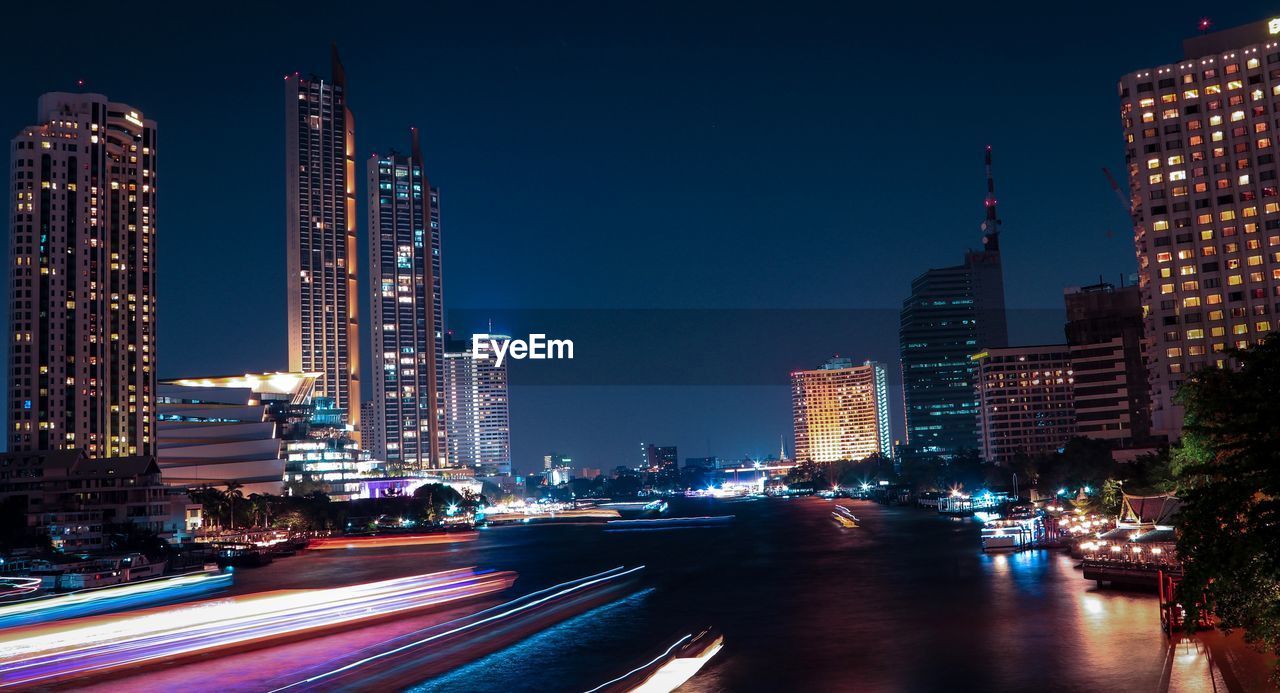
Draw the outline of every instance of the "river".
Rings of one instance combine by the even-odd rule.
[[[1095,587],[1061,552],[1037,551],[985,556],[979,549],[977,524],[914,509],[843,500],[862,521],[858,529],[842,529],[830,520],[832,501],[806,499],[682,500],[673,503],[672,515],[736,515],[727,527],[605,533],[599,525],[531,525],[483,529],[474,542],[437,546],[311,552],[238,574],[234,593],[297,587],[322,587],[466,566],[518,571],[515,592],[523,593],[618,565],[646,565],[643,580],[634,594],[420,685],[421,691],[582,691],[615,677],[685,634],[712,625],[724,633],[725,647],[684,691],[823,690],[910,691],[1145,690],[1265,690],[1265,661],[1232,639],[1213,634],[1174,646],[1162,635],[1154,596]],[[440,618],[432,615],[134,676],[102,686],[224,691],[267,687],[287,678],[289,670],[335,653],[369,645]]]

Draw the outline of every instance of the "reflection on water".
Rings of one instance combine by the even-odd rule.
[[[689,499],[672,503],[672,515],[738,515],[733,525],[668,532],[606,533],[598,526],[518,526],[483,530],[476,541],[458,545],[309,553],[239,575],[236,591],[326,586],[472,565],[519,572],[515,591],[524,593],[620,565],[646,565],[642,593],[595,610],[421,686],[420,690],[587,690],[647,659],[681,635],[710,625],[721,629],[726,647],[682,691],[830,690],[893,691],[977,690],[1182,691],[1262,690],[1265,674],[1242,678],[1231,670],[1247,657],[1218,633],[1171,646],[1160,630],[1156,599],[1142,594],[1095,588],[1062,553],[1043,551],[986,555],[980,551],[977,525],[917,510],[844,501],[860,519],[859,528],[842,528],[831,520],[832,502],[816,499],[733,502]],[[241,681],[274,679],[313,648],[344,642],[380,642],[385,636],[365,637],[363,629],[308,644],[300,643],[235,657]],[[160,672],[168,689],[230,691],[232,677],[208,676],[212,667],[181,667]],[[128,683],[147,686],[148,675]]]
[[[593,660],[593,650],[603,646],[628,647],[628,624],[643,616],[644,601],[654,590],[644,589],[630,596],[592,610],[543,631],[512,646],[428,681],[410,690],[417,692],[502,689],[505,693],[522,690],[541,691],[556,689],[556,682],[580,678],[583,674],[583,663]],[[616,675],[608,666],[601,671],[602,682]]]

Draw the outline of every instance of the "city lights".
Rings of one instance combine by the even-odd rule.
[[[342,587],[272,592],[186,604],[132,614],[96,617],[59,624],[32,626],[5,632],[0,641],[0,678],[6,685],[33,685],[96,672],[175,658],[380,618],[400,612],[471,598],[508,588],[515,579],[514,574],[463,569]]]

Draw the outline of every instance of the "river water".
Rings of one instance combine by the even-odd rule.
[[[725,636],[725,648],[684,690],[1048,691],[1265,690],[1265,660],[1217,634],[1174,646],[1161,634],[1155,597],[1097,587],[1083,579],[1069,557],[1049,550],[985,556],[979,549],[977,524],[919,510],[843,500],[862,520],[860,529],[842,529],[830,520],[832,501],[808,499],[682,500],[672,504],[672,515],[736,515],[730,526],[607,533],[598,525],[515,526],[482,530],[475,542],[441,546],[311,552],[238,574],[235,593],[295,587],[322,587],[464,566],[518,571],[515,592],[527,592],[618,565],[646,565],[644,577],[634,595],[578,617],[420,686],[430,691],[581,691],[613,678],[664,649],[681,635],[714,625]],[[258,689],[325,653],[369,645],[438,617],[429,616],[135,676],[106,686],[201,690]]]

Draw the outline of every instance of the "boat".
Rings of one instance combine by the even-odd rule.
[[[214,543],[215,559],[218,566],[223,568],[230,567],[240,568],[265,566],[271,563],[274,557],[269,548],[240,543]]]
[[[141,553],[129,553],[121,556],[93,558],[68,568],[56,576],[53,586],[62,591],[71,591],[96,588],[154,578],[164,575],[167,565],[166,561],[151,561]]]
[[[981,544],[983,552],[1002,551],[1015,551],[1043,546],[1047,540],[1044,523],[1039,516],[993,519],[983,524],[981,532]]]

